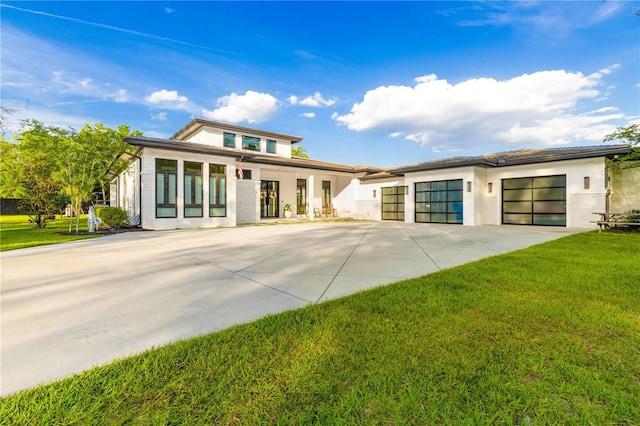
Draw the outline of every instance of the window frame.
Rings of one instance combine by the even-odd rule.
[[[155,158],[155,217],[159,219],[172,218],[177,218],[177,194],[178,190],[177,185],[177,177],[178,161],[174,160],[159,158]],[[160,203],[158,189],[159,177],[162,177],[163,191],[162,196],[164,203]],[[158,215],[159,209],[174,209],[174,215]],[[173,165],[173,170],[169,169],[163,170],[159,162],[171,162]],[[170,188],[171,176],[173,176],[174,182],[174,190],[172,195]],[[173,197],[174,203],[167,202]]]
[[[222,164],[209,164],[209,212],[209,217],[227,217],[227,166]],[[224,209],[223,214],[214,214],[212,209]],[[216,168],[223,168],[220,170],[213,170]]]
[[[183,164],[183,197],[184,201],[183,206],[183,214],[185,218],[203,217],[203,180],[202,175],[203,167],[203,163],[184,161]],[[199,214],[188,214],[188,209],[199,209]],[[192,166],[197,166],[200,172],[190,171],[187,170]],[[192,184],[188,184],[188,177],[193,177]],[[198,188],[199,190],[199,195],[200,203],[196,203],[198,196]],[[200,177],[200,184],[197,183],[197,177]],[[194,201],[190,203],[186,202],[189,200]]]
[[[242,149],[245,150],[249,151],[260,152],[261,150],[261,139],[258,137],[246,135],[242,135]],[[250,148],[253,146],[257,147],[255,148],[257,149]],[[251,142],[248,140],[252,140]]]
[[[227,132],[223,132],[223,147],[236,149],[236,134],[234,133]],[[231,136],[232,138],[232,144],[227,138],[227,136]]]

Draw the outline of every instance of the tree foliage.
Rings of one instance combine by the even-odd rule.
[[[305,158],[309,158],[309,156],[306,150],[303,146],[299,145],[296,146],[291,148],[291,155],[292,157]]]
[[[619,163],[634,161],[640,161],[640,124],[633,124],[623,127],[619,127],[612,133],[605,136],[603,140],[605,142],[617,141],[630,144],[633,149],[631,153],[614,159],[614,162]],[[640,162],[633,166],[636,167],[640,166]]]
[[[110,167],[117,167],[117,158],[129,148],[124,141],[125,136],[142,134],[138,131],[131,132],[127,126],[122,125],[113,130],[100,123],[91,126],[87,124],[79,131],[51,126],[47,126],[35,120],[23,121],[23,131],[15,137],[16,145],[5,141],[1,145],[3,156],[2,163],[3,169],[0,181],[0,193],[5,194],[11,193],[22,198],[37,199],[41,195],[38,191],[46,192],[55,188],[69,199],[76,214],[76,231],[79,231],[79,214],[82,203],[91,199],[92,193],[96,188],[101,188],[104,194],[108,185],[106,174]],[[37,178],[38,185],[34,185],[33,167],[38,169]],[[44,179],[51,181],[45,185]]]

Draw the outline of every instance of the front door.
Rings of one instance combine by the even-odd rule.
[[[275,218],[279,217],[279,181],[271,181],[261,180],[261,218]]]

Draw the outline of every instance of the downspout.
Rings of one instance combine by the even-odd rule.
[[[142,159],[137,153],[133,156],[138,159],[139,166],[138,177],[138,183],[139,187],[137,193],[138,191],[138,204],[140,213],[139,214],[139,227],[143,229],[143,223],[142,219],[143,215],[142,216],[143,211],[142,204]]]

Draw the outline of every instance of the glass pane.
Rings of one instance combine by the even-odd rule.
[[[195,177],[195,204],[199,204],[198,205],[202,204],[202,192],[203,186],[202,177],[203,176],[199,175]]]
[[[159,218],[169,218],[176,217],[176,208],[174,207],[158,207],[156,210],[156,216]]]
[[[448,194],[448,201],[462,201],[463,199],[463,192],[458,190],[453,190],[455,191],[449,191]]]
[[[451,213],[461,213],[463,210],[463,204],[460,202],[455,202],[451,203],[452,202],[448,203],[448,212]]]
[[[193,176],[188,175],[184,175],[184,183],[185,189],[184,187],[185,195],[184,193],[185,204],[193,204],[192,196],[193,192]]]
[[[177,178],[176,174],[169,174],[168,177],[168,197],[167,204],[172,204],[170,205],[176,204],[177,186]]]
[[[426,213],[417,213],[416,216],[416,222],[423,222],[421,223],[429,222],[430,218],[430,214]]]
[[[463,188],[463,181],[461,180],[455,180],[451,181],[448,181],[448,189],[451,190],[462,190]]]
[[[504,202],[503,205],[503,213],[532,213],[532,202]]]
[[[185,217],[201,217],[202,215],[202,208],[200,207],[188,207],[186,208],[185,209]]]
[[[432,203],[431,206],[431,211],[434,212],[446,212],[447,203]]]
[[[383,196],[386,195],[395,194],[394,188],[392,187],[383,187],[381,189]]]
[[[454,213],[456,214],[449,214],[447,215],[448,219],[448,223],[463,223],[463,215],[458,213]]]
[[[225,177],[221,177],[220,179],[219,177],[219,205],[223,205],[222,206],[226,205],[226,179]]]
[[[156,168],[157,170],[168,171],[177,171],[177,162],[178,161],[174,160],[156,159]]]
[[[515,189],[530,188],[531,186],[532,179],[530,178],[519,178],[517,179],[504,179],[503,182],[503,189]]]
[[[226,172],[226,166],[224,165],[209,164],[209,170],[210,174],[223,174],[223,176]],[[247,171],[245,171],[244,170],[245,176]]]
[[[432,213],[431,216],[431,222],[442,223],[446,223],[447,219],[447,215],[443,213]]]
[[[514,190],[503,190],[503,201],[530,201],[532,196],[531,189],[518,189]]]
[[[416,202],[420,203],[421,202],[430,201],[429,197],[430,193],[423,192],[419,192],[417,193],[416,194]]]
[[[558,176],[553,176],[533,177],[533,187],[539,188],[542,187],[562,187],[566,186],[566,175],[556,175]]]
[[[533,200],[564,200],[566,197],[565,192],[565,187],[559,188],[549,188],[533,189]]]
[[[445,191],[441,191],[437,192],[432,192],[431,195],[431,201],[435,202],[438,201],[446,201],[447,197],[447,192]]]
[[[522,224],[524,225],[528,224],[532,224],[532,214],[509,214],[505,213],[503,216],[503,224]]]
[[[430,182],[420,182],[415,184],[415,188],[416,192],[430,190],[431,187]]]
[[[256,151],[260,151],[260,139],[256,137],[247,136],[243,136],[242,138],[243,142],[243,149],[248,150]]]
[[[267,153],[271,153],[275,154],[276,152],[276,148],[277,144],[275,140],[267,140],[267,144],[266,149],[267,147]]]
[[[235,148],[235,134],[231,133],[227,133],[225,132],[223,138],[224,136],[224,144],[223,142],[224,147],[233,148]]]
[[[223,207],[213,207],[211,208],[210,209],[210,217],[224,217],[225,215],[225,208]]]
[[[382,203],[396,203],[397,199],[397,196],[395,195],[383,195]]]
[[[202,164],[200,163],[185,162],[184,165],[184,169],[185,167],[184,173],[197,174],[201,174],[202,168]]]
[[[533,224],[538,225],[563,226],[567,225],[566,224],[566,215],[562,214],[537,214],[533,216]]]
[[[543,201],[539,202],[533,202],[533,213],[565,213],[565,201]]]
[[[156,176],[156,189],[157,193],[156,198],[158,204],[165,204],[165,184],[164,173],[157,173]]]
[[[434,191],[445,191],[447,188],[447,182],[445,181],[433,181],[435,182],[431,182],[431,190]]]

